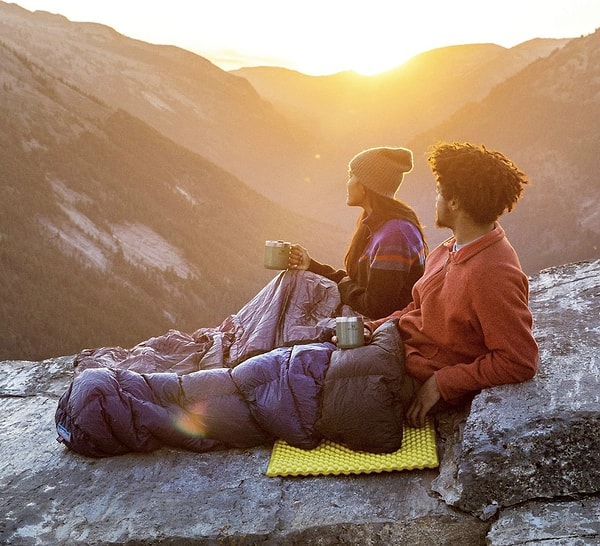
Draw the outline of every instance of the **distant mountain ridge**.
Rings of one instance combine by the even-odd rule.
[[[72,84],[83,92],[94,96],[113,108],[126,110],[176,142],[218,164],[264,193],[268,193],[269,187],[263,180],[286,175],[291,181],[302,182],[306,173],[296,171],[296,162],[288,163],[286,156],[302,157],[305,163],[313,154],[309,137],[290,124],[243,79],[221,70],[204,58],[177,47],[153,45],[126,37],[106,26],[93,23],[73,23],[62,16],[39,11],[32,13],[16,5],[0,2],[0,41],[41,65],[54,76]]]
[[[415,153],[415,168],[403,184],[399,197],[414,205],[426,223],[431,245],[449,233],[433,229],[433,183],[424,159],[426,147],[439,138],[478,140],[507,152],[534,181],[523,202],[504,222],[529,274],[549,265],[597,257],[598,139],[598,34],[565,41],[534,40],[508,50],[492,44],[443,48],[419,55],[397,69],[370,79],[350,72],[317,78],[279,69],[225,72],[198,56],[175,47],[146,44],[126,37],[103,25],[71,22],[62,16],[28,10],[0,1],[0,208],[0,325],[0,360],[70,354],[88,345],[130,345],[171,328],[186,330],[213,325],[238,308],[275,274],[261,268],[263,240],[279,237],[304,243],[316,259],[340,266],[358,210],[345,205],[346,162],[361,148],[382,145],[408,145]]]
[[[483,99],[495,85],[514,75],[536,59],[548,56],[553,51],[564,46],[570,39],[535,39],[510,49],[494,44],[480,44],[453,46],[431,50],[417,55],[397,68],[369,77],[347,72],[326,76],[308,76],[290,70],[274,67],[254,67],[238,69],[232,72],[247,78],[262,96],[273,102],[280,110],[318,127],[323,131],[323,139],[344,138],[357,149],[362,149],[378,139],[385,142],[398,139],[399,132],[393,125],[400,124],[406,142],[425,130],[434,126],[465,104]]]
[[[3,167],[0,176],[1,205],[0,234],[2,257],[0,264],[0,352],[3,358],[40,358],[49,354],[74,353],[87,346],[130,345],[174,327],[188,332],[202,326],[214,326],[252,297],[276,272],[264,270],[261,263],[265,239],[281,238],[298,240],[315,249],[340,248],[346,241],[345,235],[328,227],[329,239],[322,241],[324,226],[280,208],[219,167],[179,145],[125,111],[114,108],[33,60],[22,48],[18,50],[0,39],[0,160]]]

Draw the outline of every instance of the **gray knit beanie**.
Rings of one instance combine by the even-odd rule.
[[[357,178],[360,183],[374,192],[386,197],[393,198],[402,183],[404,173],[410,172],[413,167],[413,153],[407,148],[377,147],[365,150],[353,157],[349,164],[349,169]]]

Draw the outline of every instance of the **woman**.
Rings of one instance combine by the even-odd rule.
[[[345,261],[346,271],[321,264],[311,259],[307,251],[299,245],[291,245],[289,269],[280,273],[235,314],[228,316],[218,327],[203,327],[190,334],[171,329],[167,334],[147,340],[130,349],[107,347],[91,350],[87,348],[76,356],[75,365],[79,372],[87,368],[107,367],[124,369],[144,373],[171,371],[181,375],[204,369],[236,366],[251,357],[279,347],[329,340],[335,327],[335,316],[359,314],[373,320],[387,316],[410,303],[412,285],[422,275],[427,249],[418,217],[411,208],[394,198],[405,174],[413,168],[412,153],[408,149],[383,147],[365,150],[350,160],[347,202],[348,206],[361,206],[363,211],[348,249]]]
[[[422,227],[414,210],[394,197],[402,182],[404,174],[412,171],[413,161],[411,150],[403,148],[378,147],[366,150],[356,155],[349,163],[349,178],[347,184],[347,206],[362,206],[363,211],[358,220],[357,227],[345,256],[345,270],[337,269],[320,263],[311,258],[306,249],[297,244],[293,245],[290,256],[291,269],[307,270],[324,276],[336,282],[340,293],[342,303],[348,305],[357,313],[372,319],[385,317],[395,310],[404,308],[411,300],[412,285],[422,276],[427,248]]]

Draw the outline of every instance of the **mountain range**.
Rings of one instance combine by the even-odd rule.
[[[428,51],[381,75],[368,77],[349,72],[316,78],[281,68],[257,67],[225,72],[202,57],[182,49],[133,40],[97,23],[73,23],[63,16],[26,10],[15,4],[0,2],[0,210],[0,360],[43,358],[74,353],[87,346],[130,345],[171,328],[187,331],[217,324],[244,303],[277,273],[261,267],[264,239],[290,239],[305,245],[316,259],[340,266],[358,211],[344,206],[347,161],[362,148],[385,145],[411,147],[416,164],[397,196],[412,204],[425,222],[431,245],[449,234],[433,229],[433,181],[425,162],[427,146],[440,139],[477,141],[507,153],[533,180],[521,204],[502,221],[529,274],[552,265],[599,257],[598,235],[600,83],[600,33],[566,40],[533,40],[509,49],[492,44],[455,46]]]

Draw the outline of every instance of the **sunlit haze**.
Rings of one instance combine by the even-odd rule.
[[[494,43],[508,48],[534,38],[572,38],[592,33],[600,24],[600,0],[505,0],[501,1],[463,0],[425,0],[410,2],[394,0],[304,0],[300,2],[287,2],[279,0],[215,0],[191,2],[187,0],[156,1],[120,0],[89,1],[73,0],[23,0],[15,3],[31,11],[42,10],[61,14],[73,21],[96,22],[110,26],[124,35],[151,43],[177,45],[207,58],[226,71],[244,66],[271,65],[284,67],[315,75],[351,70],[365,74],[373,74],[398,66],[416,54],[439,47],[472,43]]]

